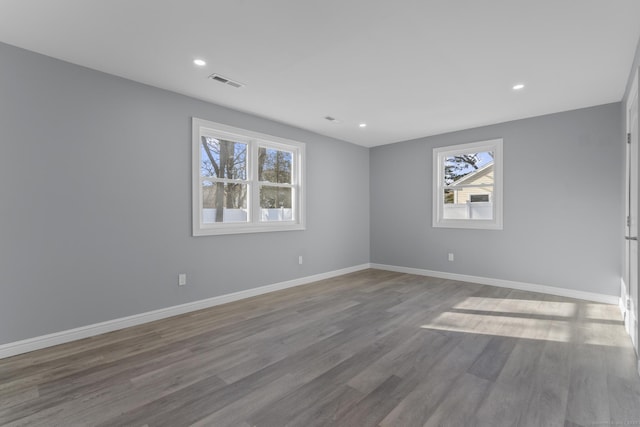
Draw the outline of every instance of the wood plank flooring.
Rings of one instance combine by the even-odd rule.
[[[640,425],[640,379],[635,370],[635,355],[616,306],[454,281],[375,270],[364,271],[216,307],[6,359],[0,360],[0,426],[240,426],[244,427],[317,426],[576,426]]]

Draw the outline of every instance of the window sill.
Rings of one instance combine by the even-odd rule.
[[[233,225],[229,224],[205,226],[193,230],[193,237],[219,235],[241,234],[252,233],[271,232],[290,231],[299,231],[307,229],[304,225],[293,223],[280,223],[276,224],[265,224],[257,225],[253,224],[249,225]]]
[[[492,220],[441,220],[431,224],[435,228],[448,228],[471,229],[501,230],[503,230],[503,224]]]

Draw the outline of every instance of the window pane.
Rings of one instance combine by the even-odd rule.
[[[472,219],[493,220],[493,205],[492,200],[493,186],[477,187],[465,188],[453,190],[449,189],[445,189],[443,195],[444,199],[443,212],[443,219]]]
[[[266,186],[262,186],[260,190],[260,196],[261,218],[262,221],[290,221],[293,219],[292,204],[292,188],[285,188]]]
[[[232,184],[226,183],[205,181],[202,185],[203,209],[202,216],[202,220],[204,224],[224,222],[247,222],[248,218],[247,211],[247,184]]]
[[[206,136],[201,136],[200,156],[201,160],[200,177],[211,177],[246,180],[247,176],[247,144],[239,142],[230,141]]]
[[[446,204],[450,204],[455,203],[455,191],[450,189],[445,189],[444,192],[444,203]]]
[[[453,156],[449,156],[444,159],[445,164],[444,171],[445,176],[444,181],[445,185],[458,184],[494,184],[493,171],[494,156],[493,152],[486,152],[468,153]]]
[[[260,147],[258,155],[258,172],[259,180],[274,183],[291,183],[292,164],[293,154],[292,152],[278,150],[264,147]]]

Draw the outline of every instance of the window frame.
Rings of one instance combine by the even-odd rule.
[[[192,116],[192,230],[193,236],[202,236],[267,232],[302,230],[306,230],[305,177],[305,155],[306,147],[304,143],[197,118]],[[207,181],[217,182],[201,176],[201,139],[204,135],[216,138],[230,139],[234,141],[247,144],[247,163],[246,180],[240,180],[247,185],[247,222],[237,222],[203,223],[203,199],[202,182]],[[292,152],[292,159],[291,184],[278,184],[258,180],[258,151],[260,147]],[[292,201],[293,221],[261,221],[260,190],[261,186],[272,186],[292,188]],[[217,180],[234,182],[238,181],[225,178],[217,178]]]
[[[503,138],[433,148],[432,159],[433,163],[432,226],[436,228],[454,228],[503,230]],[[447,187],[444,182],[444,159],[456,155],[481,152],[494,152],[494,175],[493,192],[489,198],[492,203],[493,213],[493,219],[456,219],[444,218],[444,191]]]

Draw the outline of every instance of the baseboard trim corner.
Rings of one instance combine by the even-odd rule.
[[[537,284],[476,276],[422,269],[381,264],[371,263],[371,268],[432,277],[468,282],[499,287],[509,288],[526,291],[537,292],[552,295],[573,298],[614,305],[619,303],[619,297],[617,296],[588,292]]]
[[[237,292],[164,308],[76,328],[0,345],[0,359],[9,357],[90,337],[179,315],[247,298],[311,283],[371,268],[369,263],[359,265],[272,284]]]

